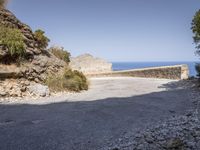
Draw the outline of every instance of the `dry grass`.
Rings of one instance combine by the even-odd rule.
[[[78,92],[82,90],[87,90],[88,88],[88,83],[86,78],[81,72],[69,70],[65,70],[64,74],[59,76],[51,75],[47,78],[46,83],[46,84],[50,89],[50,90],[54,92],[69,91],[74,91]]]
[[[70,61],[70,53],[65,50],[63,49],[65,48],[59,47],[53,46],[55,47],[51,47],[49,50],[52,54],[53,52],[53,55],[57,57],[57,58],[62,60],[66,62],[67,63],[71,62]]]

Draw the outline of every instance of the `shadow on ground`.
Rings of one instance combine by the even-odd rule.
[[[0,149],[5,150],[69,150],[75,149],[80,150],[99,149],[105,145],[109,144],[109,140],[115,140],[125,133],[128,132],[135,132],[138,130],[142,130],[148,126],[173,116],[183,114],[193,106],[188,95],[190,89],[183,85],[185,84],[180,84],[180,82],[174,82],[164,85],[168,90],[167,91],[152,93],[144,95],[122,98],[111,98],[92,101],[66,102],[44,105],[0,105]]]

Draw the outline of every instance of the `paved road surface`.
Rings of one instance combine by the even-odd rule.
[[[91,79],[90,83],[91,90],[77,94],[69,94],[55,97],[39,99],[40,100],[31,100],[8,102],[1,102],[0,107],[0,150],[83,150],[94,150],[99,149],[104,145],[109,144],[109,141],[118,139],[123,134],[127,132],[136,132],[136,130],[140,130],[149,125],[177,114],[182,114],[192,106],[189,96],[190,89],[185,88],[181,81],[177,81],[153,79],[127,78],[111,78]]]

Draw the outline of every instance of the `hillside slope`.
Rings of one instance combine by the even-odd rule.
[[[29,26],[23,23],[15,17],[15,15],[8,10],[4,9],[0,9],[0,25],[13,29],[17,29],[22,33],[25,45],[25,51],[23,55],[23,60],[20,60],[20,64],[18,59],[14,57],[14,59],[10,56],[9,50],[6,46],[0,43],[0,96],[22,96],[25,92],[28,86],[32,83],[44,83],[45,79],[47,78],[48,74],[58,74],[63,72],[64,68],[68,68],[68,64],[64,61],[55,57],[52,53],[45,49],[38,48],[38,42],[35,38],[33,32]]]

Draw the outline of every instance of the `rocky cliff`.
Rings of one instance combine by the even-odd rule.
[[[88,74],[93,74],[102,73],[111,72],[112,70],[112,64],[103,59],[99,58],[96,58],[89,54],[84,54],[82,55],[81,55],[77,57],[71,59],[70,67],[74,70],[77,70],[82,72],[87,75]]]
[[[5,9],[0,9],[0,24],[5,26],[11,28],[19,29],[23,35],[23,37],[25,45],[25,50],[24,59],[20,64],[20,65],[15,62],[13,62],[7,63],[9,60],[8,56],[9,54],[8,50],[4,45],[0,45],[0,97],[3,96],[21,96],[27,93],[28,88],[31,84],[40,83],[44,82],[44,81],[49,73],[56,73],[62,72],[63,69],[67,66],[66,62],[63,61],[54,56],[51,52],[47,51],[48,50],[38,48],[38,44],[30,27],[27,25],[23,23],[18,19],[16,18],[14,14],[9,11]],[[6,60],[6,63],[4,61]]]
[[[8,10],[4,9],[0,9],[0,22],[1,24],[6,26],[7,27],[18,29],[21,31],[24,37],[24,41],[26,45],[26,55],[36,55],[42,53],[36,48],[37,46],[37,42],[34,37],[33,33],[30,27],[27,25],[23,23],[18,19],[15,16],[15,15]],[[4,58],[7,55],[8,51],[7,49],[3,49],[3,46],[1,46],[0,49],[0,58]]]

